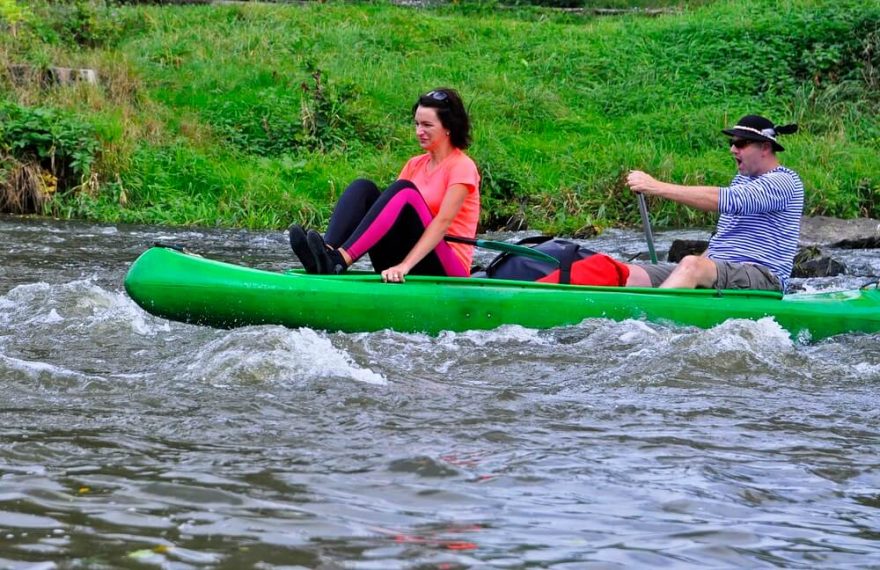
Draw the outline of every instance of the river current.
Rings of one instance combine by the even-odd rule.
[[[541,331],[512,326],[490,331],[425,335],[393,333],[347,334],[267,326],[220,330],[172,322],[146,314],[126,296],[121,284],[128,265],[154,241],[179,243],[206,256],[265,269],[282,270],[294,265],[284,234],[113,226],[0,217],[0,543],[0,568],[38,570],[78,568],[373,569],[880,568],[880,352],[877,335],[843,335],[815,343],[794,341],[771,319],[727,322],[711,330],[592,319],[575,326]],[[837,252],[851,270],[844,278],[795,282],[800,289],[856,287],[880,272],[880,251]],[[638,232],[611,231],[587,245],[625,257],[646,249]],[[706,239],[706,233],[659,232],[654,236],[661,252],[677,237]]]

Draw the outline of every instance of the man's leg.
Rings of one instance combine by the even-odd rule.
[[[778,277],[767,268],[757,264],[716,261],[717,275],[717,282],[716,287],[720,289],[747,289],[777,291],[782,291],[782,287]]]
[[[625,285],[627,287],[658,287],[672,272],[677,265],[663,262],[656,264],[630,263],[626,264],[630,272],[630,274]]]
[[[625,285],[627,287],[652,287],[650,276],[648,274],[642,266],[634,264],[627,264],[629,271],[629,276]]]
[[[714,286],[718,277],[716,263],[706,256],[685,256],[668,277],[660,286],[660,288],[710,288]]]

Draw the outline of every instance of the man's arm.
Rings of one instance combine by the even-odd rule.
[[[629,173],[626,181],[629,188],[636,192],[663,197],[685,205],[706,211],[718,211],[720,188],[711,186],[686,186],[667,183],[659,181],[642,171],[634,170]]]

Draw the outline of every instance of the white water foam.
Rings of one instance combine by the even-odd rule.
[[[73,381],[82,385],[84,381],[99,381],[104,379],[94,375],[89,375],[70,369],[47,363],[16,358],[0,354],[0,368],[1,376],[8,378],[13,377],[17,374],[32,380],[41,380],[48,379]]]
[[[619,341],[626,343],[634,343],[648,341],[658,338],[659,334],[657,330],[651,327],[643,321],[630,319],[622,322],[629,328],[619,335]]]
[[[40,282],[31,284],[17,286],[12,289],[5,295],[0,298],[0,323],[7,324],[14,323],[24,317],[32,316],[35,307],[47,305],[45,299],[51,287],[48,283]]]
[[[448,332],[441,333],[437,339],[439,345],[451,346],[463,341],[471,345],[482,347],[493,344],[508,344],[517,343],[546,346],[552,344],[552,339],[542,334],[539,330],[527,328],[519,325],[505,325],[498,328],[486,331],[482,330],[467,331],[458,333]]]
[[[388,382],[382,375],[357,365],[347,353],[334,347],[326,335],[307,328],[292,330],[277,326],[260,326],[244,328],[222,333],[222,336],[207,343],[190,359],[186,369],[186,376],[220,386],[248,381],[267,382],[288,382],[292,379],[299,381],[330,377],[345,378],[360,382],[377,385],[384,385]]]
[[[144,337],[170,331],[169,322],[149,316],[121,291],[116,292],[105,290],[89,278],[61,284],[52,284],[41,282],[17,286],[0,298],[0,322],[10,328],[56,325],[83,326],[91,327],[100,326],[114,328],[122,327]]]
[[[771,317],[765,317],[757,320],[741,319],[730,319],[708,330],[705,339],[705,349],[708,354],[712,354],[738,350],[749,350],[754,352],[787,351],[793,347],[793,342],[788,332]]]

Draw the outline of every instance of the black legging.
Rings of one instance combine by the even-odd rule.
[[[355,260],[367,252],[376,272],[380,272],[401,262],[418,241],[433,218],[427,205],[412,181],[397,180],[382,193],[371,180],[359,179],[351,183],[342,194],[331,217],[325,237],[326,243],[332,247],[341,247]],[[464,276],[468,275],[452,249],[445,241],[441,240],[434,249],[413,267],[409,274],[449,276]]]

